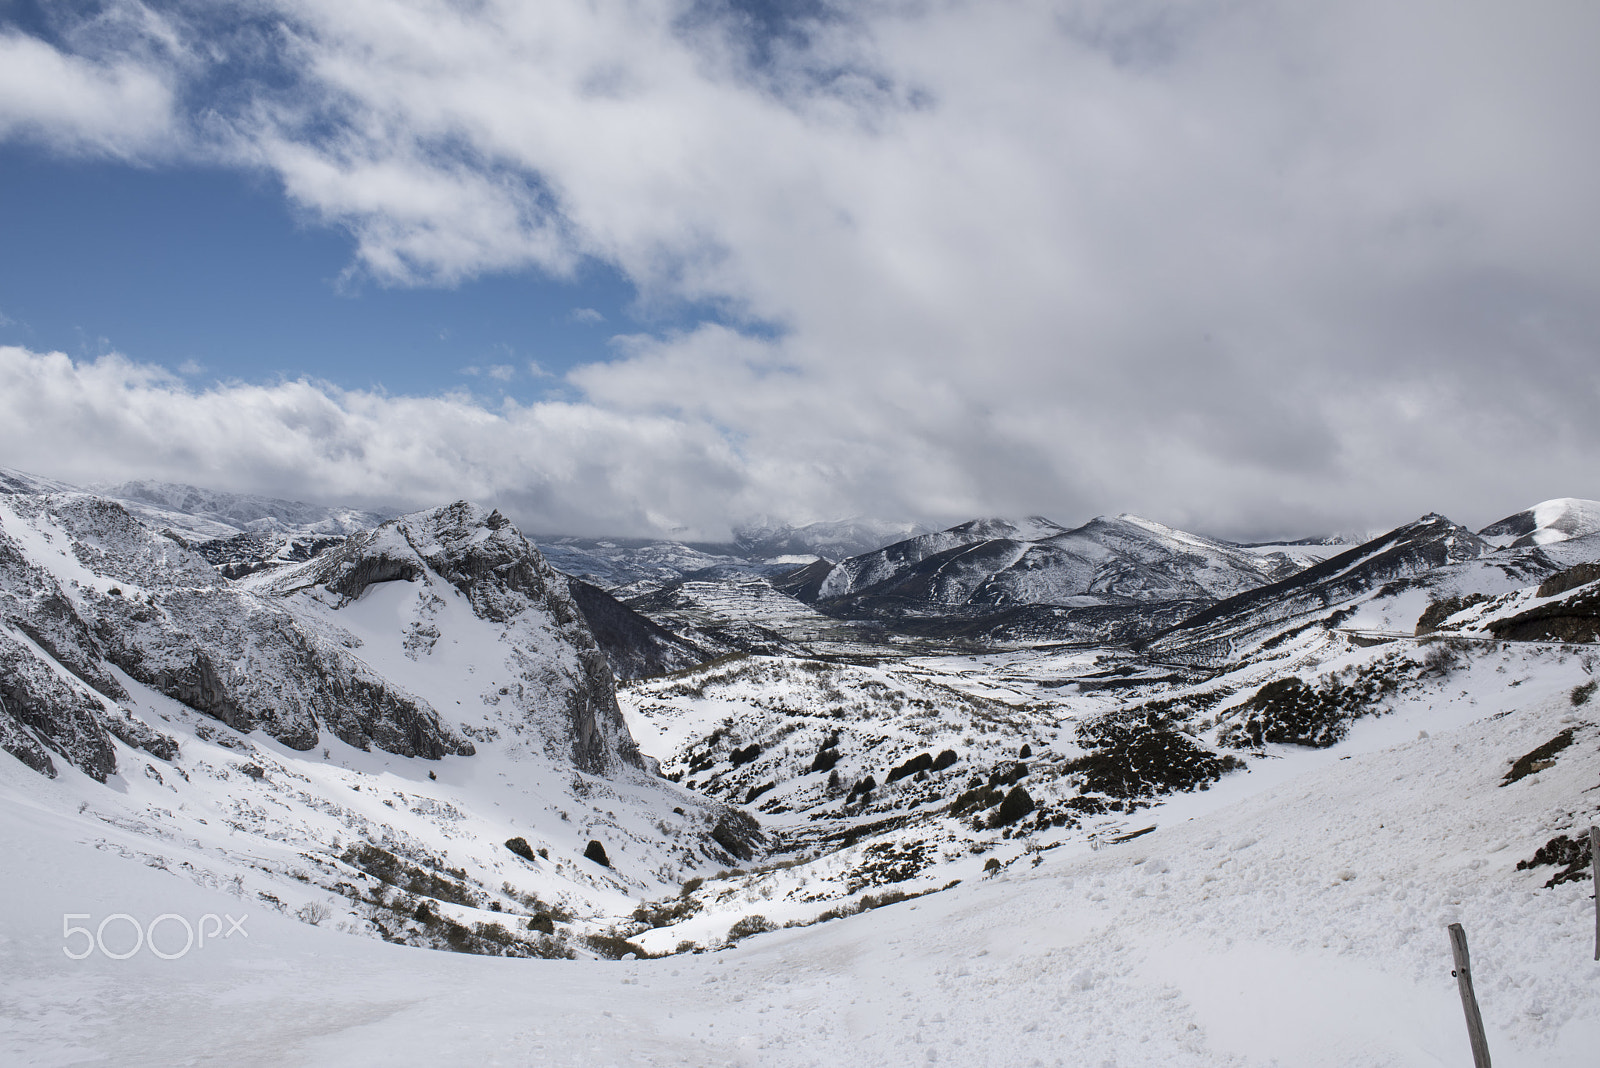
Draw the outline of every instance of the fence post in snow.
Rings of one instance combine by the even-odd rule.
[[[1451,923],[1448,928],[1455,967],[1453,974],[1457,979],[1466,1019],[1474,1062],[1474,1068],[1490,1068],[1490,1057],[1482,1021],[1472,985],[1467,939],[1463,927],[1458,923]]]
[[[1595,889],[1596,913],[1596,941],[1594,959],[1600,962],[1600,828],[1592,825],[1589,830],[1589,838],[1591,849],[1591,857],[1593,872],[1593,885]]]

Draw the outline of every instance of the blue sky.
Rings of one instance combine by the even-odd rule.
[[[30,145],[0,146],[0,228],[7,252],[0,260],[0,342],[93,358],[111,350],[177,372],[201,385],[215,379],[323,378],[347,388],[381,388],[398,393],[427,393],[455,389],[530,399],[565,390],[560,377],[575,364],[607,360],[614,354],[609,339],[619,333],[678,330],[707,310],[679,304],[641,309],[632,285],[614,269],[590,259],[564,280],[533,270],[488,275],[452,285],[393,286],[352,271],[353,243],[340,230],[297,219],[270,178],[233,169],[190,166],[134,167],[118,162],[55,157]]]
[[[857,515],[943,524],[982,515],[1044,514],[1067,524],[1122,511],[1246,541],[1392,525],[1432,509],[1480,525],[1552,496],[1594,497],[1600,387],[1600,144],[1591,136],[1600,7],[1562,0],[1510,7],[1439,0],[1288,6],[1265,0],[951,0],[947,3],[564,0],[102,0],[0,3],[0,463],[71,481],[148,477],[357,506],[408,507],[469,495],[540,531],[717,537],[755,516],[799,523]]]

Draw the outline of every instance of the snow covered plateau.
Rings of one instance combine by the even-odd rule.
[[[1600,813],[1600,503],[1545,501],[1476,533],[1433,514],[1360,544],[1229,545],[1127,515],[1070,528],[1045,519],[979,520],[935,534],[879,522],[751,527],[726,547],[567,539],[548,557],[499,513],[461,502],[396,518],[139,483],[99,494],[0,469],[0,1063],[52,1065],[773,1065],[1364,1066],[1472,1064],[1446,927],[1461,924],[1496,1065],[1600,1064],[1600,969],[1588,830]],[[551,564],[599,559],[579,583]],[[789,549],[859,547],[843,560]]]

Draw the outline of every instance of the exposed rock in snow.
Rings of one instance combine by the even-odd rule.
[[[305,562],[325,551],[343,544],[347,537],[339,534],[308,534],[277,532],[236,534],[230,537],[204,541],[191,546],[211,563],[225,578],[238,579],[261,572]]]

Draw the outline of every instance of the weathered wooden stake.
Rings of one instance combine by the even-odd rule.
[[[1596,941],[1594,959],[1600,962],[1600,828],[1592,825],[1589,830],[1589,837],[1591,848],[1591,858],[1593,870],[1593,885],[1595,889],[1596,913]]]
[[[1458,922],[1447,926],[1455,965],[1453,974],[1457,979],[1467,1024],[1475,1068],[1490,1068],[1490,1057],[1482,1021],[1472,984],[1468,946],[1464,930]]]

